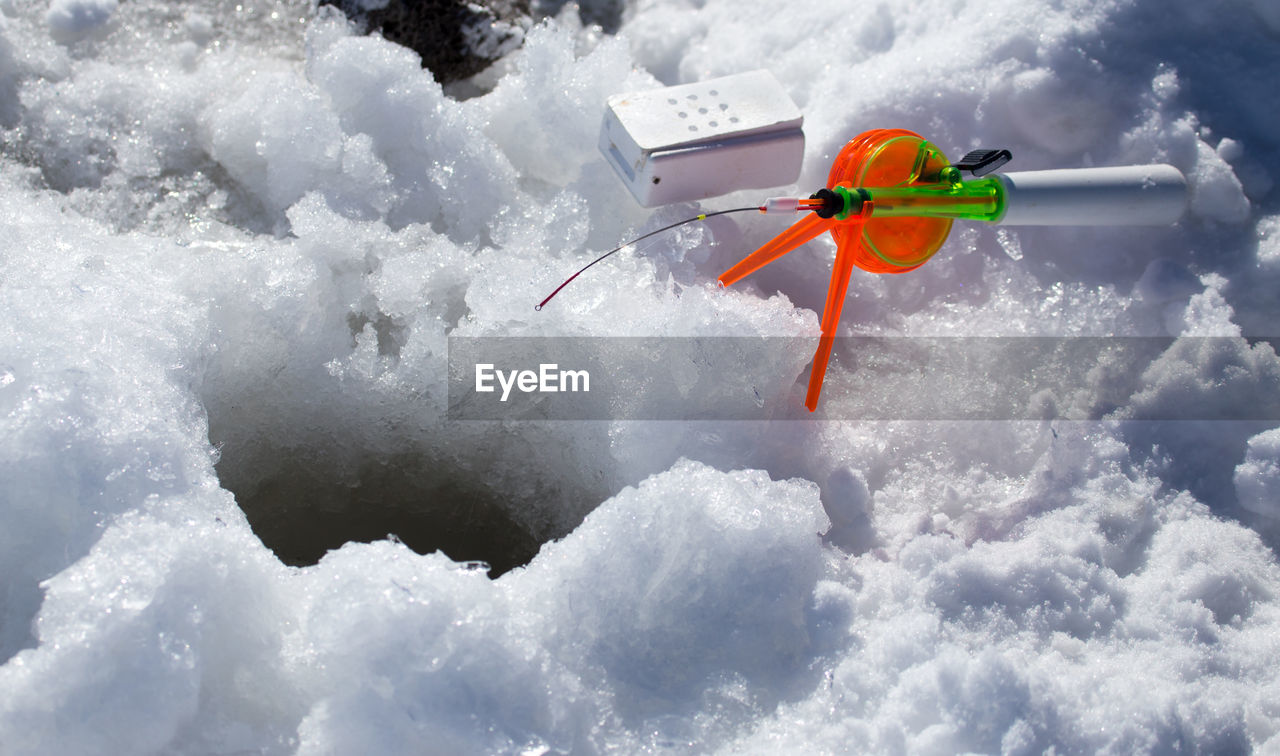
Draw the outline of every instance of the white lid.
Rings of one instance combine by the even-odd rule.
[[[768,70],[758,70],[715,79],[642,92],[619,95],[609,98],[608,106],[639,148],[644,151],[691,146],[702,142],[801,128],[803,115],[773,75]]]

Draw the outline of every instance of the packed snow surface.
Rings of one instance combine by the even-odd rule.
[[[0,751],[6,754],[243,753],[675,753],[1234,752],[1280,750],[1280,363],[1270,338],[1280,336],[1280,139],[1280,13],[1272,0],[1011,0],[787,3],[729,0],[552,3],[517,51],[464,87],[443,91],[410,53],[303,1],[0,0]],[[754,192],[649,212],[637,207],[595,148],[604,100],[612,95],[768,66],[806,115],[807,150],[800,182],[770,193],[812,192],[842,144],[867,128],[910,127],[955,156],[975,147],[1010,148],[1016,170],[1170,162],[1190,179],[1189,212],[1171,228],[998,228],[961,223],[936,258],[908,276],[854,275],[844,312],[845,333],[890,336],[1185,336],[1123,376],[1100,365],[1072,396],[1038,396],[1039,421],[450,422],[446,378],[451,336],[814,336],[834,251],[820,239],[723,292],[714,277],[782,228],[773,217],[729,216],[667,234],[596,267],[540,313],[531,306],[599,251],[688,215],[759,201]],[[466,539],[471,526],[523,565],[492,579],[465,554],[416,553],[388,512],[397,507]],[[282,560],[264,541],[302,537],[332,517],[357,541]],[[778,353],[767,404],[800,403],[809,349]],[[856,355],[837,355],[822,400],[836,409],[852,390],[894,392],[857,382]],[[1258,412],[1257,421],[1212,421],[1224,408]],[[1157,419],[1204,406],[1204,422]],[[1069,407],[1092,408],[1102,421],[1073,421]],[[612,17],[616,36],[580,22]]]

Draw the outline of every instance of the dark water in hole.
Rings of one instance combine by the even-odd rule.
[[[286,564],[300,566],[315,564],[328,551],[350,541],[365,542],[380,540],[392,533],[413,551],[425,554],[440,550],[456,561],[482,561],[491,565],[491,578],[528,563],[540,549],[541,541],[514,520],[495,492],[479,484],[466,484],[464,472],[451,471],[425,453],[407,453],[387,458],[338,460],[322,449],[277,447],[257,441],[251,451],[224,448],[217,469],[221,484],[233,493],[256,535]]]

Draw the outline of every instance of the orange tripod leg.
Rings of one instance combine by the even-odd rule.
[[[822,320],[819,346],[814,357],[805,402],[806,407],[812,412],[816,409],[834,342],[834,338],[839,326],[841,313],[854,266],[856,241],[849,241],[838,246]]]
[[[719,276],[720,285],[731,285],[799,246],[813,239],[832,228],[838,221],[834,219],[824,219],[814,214],[809,214]]]

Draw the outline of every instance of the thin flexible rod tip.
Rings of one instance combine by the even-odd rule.
[[[535,311],[541,311],[545,305],[570,283],[589,268],[618,252],[653,236],[686,224],[705,220],[711,217],[733,213],[760,210],[759,206],[752,206],[705,213],[674,223],[644,234],[620,245],[589,262],[563,282],[544,299],[538,304],[534,306]]]

